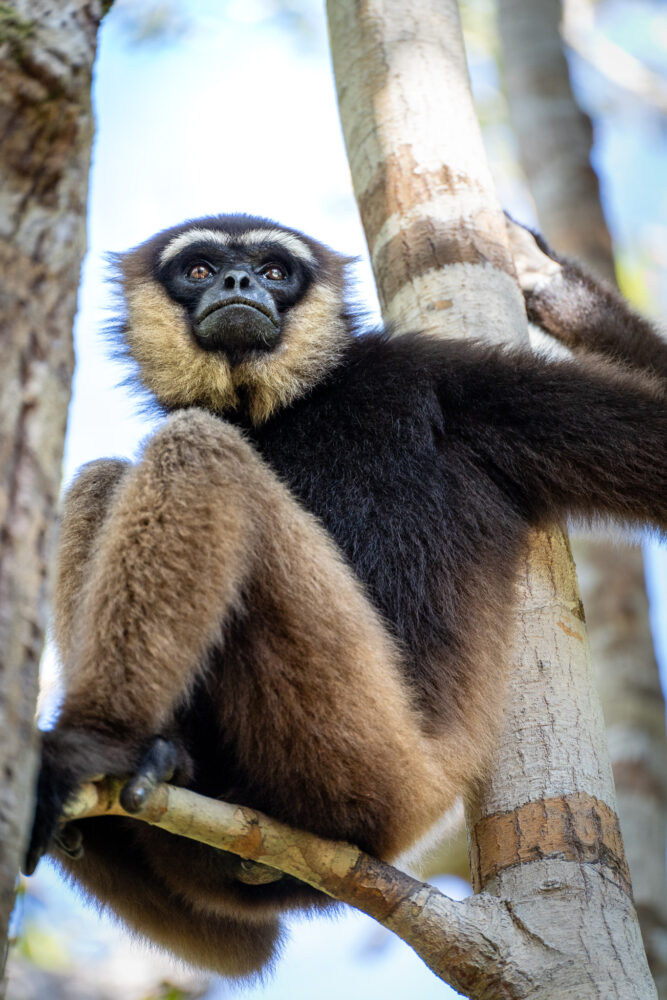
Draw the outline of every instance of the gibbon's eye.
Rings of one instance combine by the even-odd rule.
[[[202,281],[209,277],[212,273],[211,268],[206,264],[202,262],[197,262],[189,267],[186,272],[186,276],[191,280],[196,281]]]
[[[282,266],[275,264],[269,264],[264,267],[261,272],[264,277],[271,281],[284,281],[287,277],[287,272]]]

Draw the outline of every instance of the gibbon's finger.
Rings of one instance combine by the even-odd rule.
[[[130,813],[138,812],[157,785],[172,778],[180,759],[179,751],[176,744],[161,737],[156,737],[152,742],[143,757],[134,776],[125,784],[120,794],[120,803],[125,810]]]

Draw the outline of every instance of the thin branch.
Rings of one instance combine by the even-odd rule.
[[[415,950],[436,975],[467,995],[477,997],[493,996],[499,1000],[518,1000],[529,995],[533,983],[527,971],[528,950],[535,946],[515,923],[505,902],[484,894],[459,902],[451,900],[434,887],[423,883],[343,842],[330,841],[287,826],[249,808],[211,799],[165,783],[158,786],[138,814],[128,814],[121,806],[118,798],[122,782],[105,778],[101,782],[84,784],[67,806],[64,818],[69,821],[99,816],[118,815],[141,820],[168,831],[238,855],[248,860],[247,881],[274,881],[284,872],[341,901],[360,909],[397,934]]]

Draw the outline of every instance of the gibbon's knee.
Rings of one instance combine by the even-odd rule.
[[[180,478],[197,477],[202,474],[229,475],[230,486],[237,485],[243,476],[243,470],[258,465],[261,461],[238,429],[227,422],[198,408],[190,408],[169,416],[165,423],[147,443],[144,449],[142,462],[151,462],[162,473]]]

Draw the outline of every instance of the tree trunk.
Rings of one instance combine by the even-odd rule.
[[[571,997],[655,997],[639,935],[615,812],[614,791],[600,711],[591,684],[588,650],[571,560],[562,534],[536,536],[525,565],[506,720],[498,748],[495,769],[468,817],[475,890],[504,899],[511,918],[527,932],[533,945],[526,982],[514,992],[489,992],[482,967],[466,986],[469,997],[529,996],[535,1000]],[[470,94],[457,7],[454,0],[426,0],[408,9],[398,0],[331,0],[328,14],[341,117],[354,183],[385,317],[399,327],[418,326],[440,336],[526,337],[526,325],[506,243],[503,218],[495,198]],[[551,963],[554,951],[563,955],[563,962]]]
[[[34,716],[38,668],[45,628],[48,593],[47,568],[51,554],[67,412],[74,359],[71,333],[81,261],[85,246],[85,213],[88,172],[93,125],[90,98],[91,73],[102,6],[100,0],[63,0],[58,4],[30,0],[0,3],[0,309],[3,324],[0,339],[0,618],[0,761],[2,765],[0,812],[0,931],[4,942],[14,895],[14,884],[32,810],[31,790],[35,766]]]
[[[559,29],[561,14],[561,0],[497,0],[498,24],[504,58],[503,71],[512,125],[518,141],[520,160],[536,204],[541,227],[558,250],[583,258],[602,277],[613,282],[615,278],[611,241],[600,203],[598,179],[591,165],[592,125],[577,105],[573,96]]]
[[[665,838],[667,831],[667,741],[665,737],[665,707],[651,636],[641,550],[590,539],[577,541],[573,546],[590,637],[596,679],[606,722],[621,822],[638,913],[649,962],[661,998],[667,997],[667,928]],[[593,127],[577,105],[572,90],[559,29],[561,0],[498,0],[499,27],[504,56],[506,88],[512,122],[517,136],[520,160],[535,202],[541,230],[557,249],[582,260],[611,282],[615,277],[612,246],[601,206],[597,178],[590,163]]]

